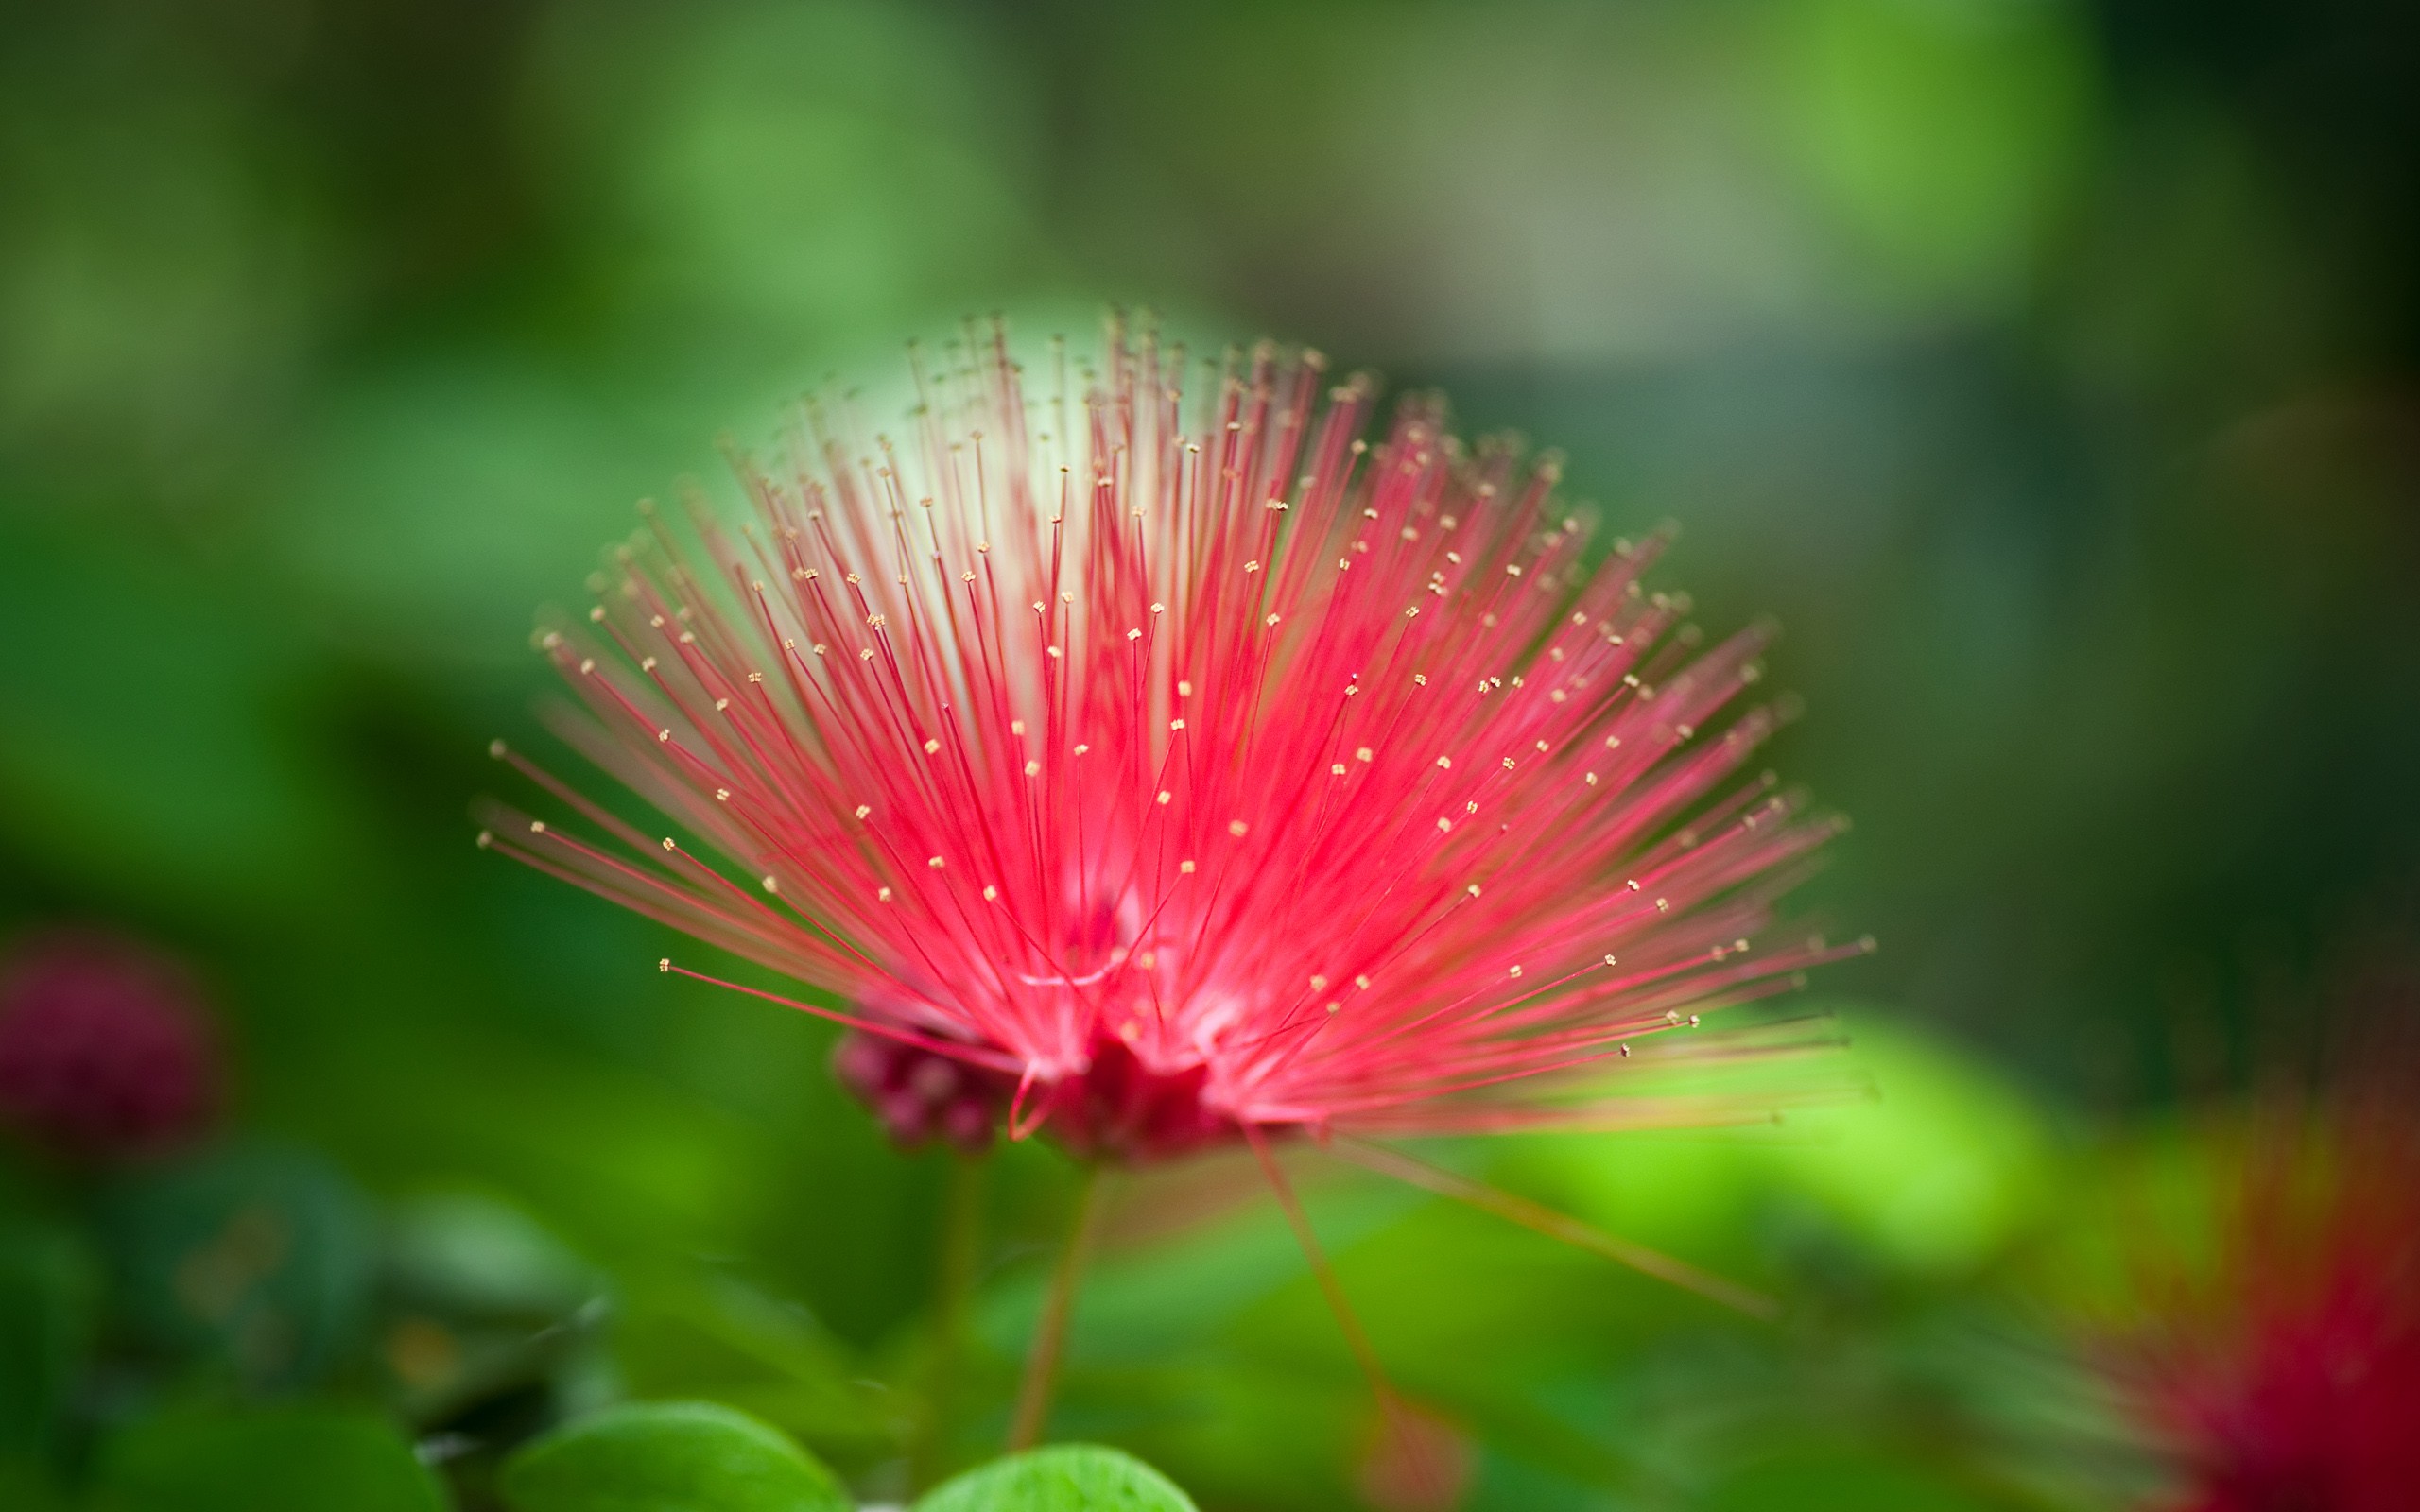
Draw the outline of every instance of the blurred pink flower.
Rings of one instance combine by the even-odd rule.
[[[2156,1322],[2133,1339],[2121,1358],[2156,1435],[2182,1472],[2183,1495],[2159,1504],[2193,1512],[2397,1512],[2420,1503],[2420,1121],[2408,1099],[2362,1090],[2256,1128],[2222,1217],[2215,1266],[2162,1265],[2147,1279]]]
[[[205,1010],[191,980],[176,963],[134,939],[98,930],[59,929],[19,938],[0,965],[0,1122],[53,1153],[78,1159],[110,1160],[163,1153],[193,1141],[208,1127],[220,1101],[220,1075]]]
[[[643,833],[510,750],[495,748],[610,838],[593,841],[497,805],[482,842],[857,1005],[855,1013],[794,1005],[1011,1087],[1011,1137],[1046,1130],[1080,1155],[1132,1162],[1274,1129],[1389,1135],[1706,1120],[1728,1107],[1624,1094],[1613,1072],[1637,1044],[1686,1037],[1702,1012],[1783,988],[1802,968],[1861,949],[1768,937],[1775,904],[1834,829],[1748,765],[1779,715],[1738,704],[1758,677],[1763,627],[1702,646],[1685,599],[1641,589],[1660,538],[1591,552],[1584,524],[1555,507],[1556,462],[1451,436],[1438,402],[1410,399],[1374,448],[1362,439],[1374,387],[1358,375],[1330,388],[1317,353],[1230,355],[1202,401],[1185,401],[1184,353],[1114,328],[1098,367],[1069,383],[1063,353],[1038,401],[996,333],[916,376],[920,401],[903,437],[871,436],[811,406],[778,466],[738,463],[753,517],[735,529],[696,506],[685,534],[657,514],[593,584],[602,602],[541,641],[589,713],[556,721],[569,742],[704,844]],[[850,1047],[842,1072],[897,1132],[925,1133],[948,1094],[908,1107],[900,1066]]]

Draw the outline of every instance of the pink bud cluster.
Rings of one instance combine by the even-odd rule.
[[[831,1064],[839,1082],[875,1115],[890,1139],[909,1150],[939,1140],[968,1155],[988,1149],[1015,1084],[1013,1078],[940,1053],[861,1031],[850,1030],[835,1045]]]
[[[207,1126],[219,1102],[219,1074],[204,1011],[192,984],[178,967],[137,942],[101,932],[61,930],[20,941],[0,969],[0,1124],[54,1153],[76,1159],[113,1160],[163,1152],[193,1140]]]

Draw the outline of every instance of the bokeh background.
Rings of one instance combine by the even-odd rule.
[[[1791,1320],[1768,1327],[1373,1179],[1305,1166],[1314,1210],[1392,1368],[1453,1428],[1470,1508],[2115,1506],[2156,1481],[2063,1322],[2115,1170],[2196,1160],[2196,1134],[2265,1080],[2317,1063],[2373,980],[2420,962],[2420,64],[2410,9],[2385,0],[1741,0],[1366,4],[100,0],[0,7],[0,922],[21,942],[62,922],[107,925],[188,963],[229,1068],[221,1135],[181,1163],[94,1177],[19,1151],[1,1168],[0,1490],[63,1499],[139,1460],[144,1425],[194,1400],[296,1395],[384,1415],[481,1502],[481,1456],[586,1401],[708,1396],[778,1421],[883,1497],[993,1441],[1067,1185],[1055,1155],[1019,1147],[961,1190],[948,1156],[895,1153],[832,1085],[817,1023],[655,972],[660,932],[474,850],[468,802],[500,784],[487,741],[534,736],[533,609],[568,599],[638,497],[720,473],[715,437],[766,435],[785,399],[995,309],[1025,337],[1088,335],[1106,303],[1149,307],[1200,341],[1272,334],[1453,396],[1461,421],[1564,449],[1572,489],[1617,528],[1685,525],[1662,576],[1719,627],[1777,613],[1776,676],[1808,702],[1774,762],[1857,820],[1809,905],[1884,951],[1819,983],[1881,1098],[1808,1132],[1544,1142],[1435,1154],[1785,1296]],[[1274,1211],[1219,1163],[1124,1192],[1075,1335],[1060,1432],[1134,1446],[1219,1509],[1402,1504],[1366,1397]],[[951,1193],[979,1208],[968,1342],[937,1415],[932,1361]],[[235,1303],[196,1311],[192,1255],[232,1263]]]

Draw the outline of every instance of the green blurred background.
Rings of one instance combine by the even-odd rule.
[[[1190,334],[1297,338],[1568,452],[1571,486],[1620,528],[1684,522],[1668,568],[1718,628],[1778,613],[1777,678],[1809,702],[1774,762],[1858,820],[1809,905],[1885,951],[1818,986],[1855,1025],[1881,1102],[1813,1134],[1557,1142],[1439,1154],[1789,1297],[1793,1322],[1770,1329],[1374,1181],[1306,1168],[1313,1206],[1392,1366],[1468,1439],[1471,1507],[2055,1506],[2122,1500],[2137,1472],[2044,1315],[2041,1251],[2089,1214],[2096,1174],[2326,1040],[2342,962],[2405,951],[2420,886],[2420,72],[2410,9],[2382,0],[1641,0],[1634,4],[542,3],[98,0],[0,9],[0,920],[110,920],[198,962],[226,1026],[237,1135],[189,1192],[82,1193],[29,1167],[0,1183],[26,1232],[63,1236],[48,1298],[84,1295],[26,1482],[73,1486],[164,1402],[302,1390],[480,1444],[615,1394],[713,1396],[779,1421],[881,1495],[994,1437],[1066,1174],[1038,1148],[993,1161],[959,1410],[930,1433],[927,1362],[949,1160],[893,1153],[829,1081],[817,1024],[655,972],[660,931],[473,850],[466,808],[549,680],[527,644],[533,608],[568,598],[637,497],[717,472],[717,434],[764,435],[783,400],[832,373],[887,372],[904,339],[999,309],[1025,336],[1088,333],[1105,303],[1147,304]],[[1077,1331],[1061,1431],[1132,1444],[1217,1507],[1349,1506],[1367,1495],[1369,1407],[1275,1213],[1217,1164],[1128,1193]],[[215,1179],[312,1214],[332,1281],[289,1317],[329,1362],[270,1379],[122,1335],[145,1263]]]

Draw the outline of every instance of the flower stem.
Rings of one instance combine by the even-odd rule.
[[[1087,1165],[1084,1170],[1072,1227],[1059,1257],[1027,1357],[1006,1447],[1011,1452],[1031,1448],[1043,1436],[1074,1299],[1089,1253],[1099,1215],[1102,1177],[1098,1165]]]
[[[1450,1506],[1458,1500],[1454,1472],[1435,1444],[1435,1432],[1392,1386],[1309,1222],[1308,1216],[1261,1127],[1246,1123],[1244,1136],[1272,1189],[1347,1343],[1374,1397],[1384,1427],[1403,1456],[1402,1467],[1412,1493],[1412,1504]]]
[[[1340,1282],[1310,1226],[1307,1215],[1261,1128],[1250,1124],[1243,1125],[1246,1140],[1262,1168],[1349,1348],[1382,1408],[1391,1411],[1396,1396],[1369,1339],[1349,1302]]]
[[[932,1349],[925,1413],[910,1457],[914,1482],[921,1487],[938,1480],[943,1466],[949,1422],[954,1415],[961,1373],[966,1320],[979,1259],[987,1155],[951,1154],[944,1192]]]

